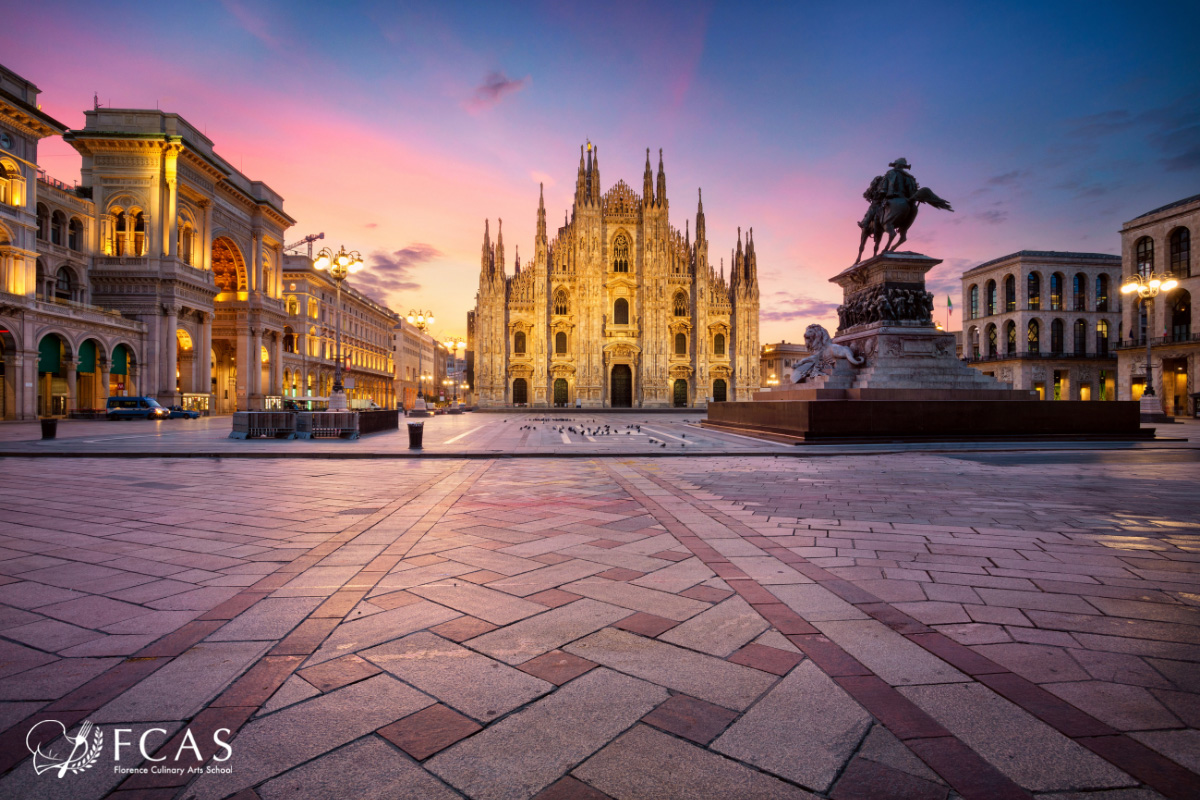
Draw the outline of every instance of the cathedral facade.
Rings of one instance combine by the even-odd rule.
[[[709,400],[748,400],[759,387],[759,290],[752,230],[743,245],[741,231],[731,257],[729,279],[710,262],[702,200],[698,201],[693,240],[688,220],[683,233],[671,225],[661,150],[656,181],[648,149],[641,196],[622,181],[603,193],[597,148],[590,144],[581,149],[573,207],[553,238],[549,238],[544,200],[540,197],[533,260],[523,265],[516,256],[513,275],[507,272],[502,230],[499,224],[494,244],[486,221],[476,308],[469,316],[474,388],[480,406],[704,407]]]

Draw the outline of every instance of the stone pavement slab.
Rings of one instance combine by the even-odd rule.
[[[233,753],[227,765],[233,770],[229,775],[203,775],[191,786],[186,796],[191,800],[215,800],[256,784],[363,736],[397,719],[432,704],[433,700],[387,675],[379,675],[367,680],[312,699],[249,723],[237,735]]]
[[[562,648],[567,652],[611,668],[734,710],[744,710],[774,682],[774,678],[759,671],[622,631],[607,628]]]
[[[470,647],[512,665],[522,664],[535,657],[592,633],[629,615],[628,609],[588,599],[576,601],[473,639],[467,643]]]
[[[659,636],[659,640],[723,658],[727,657],[765,631],[770,625],[740,597],[734,596],[693,617]]]
[[[368,736],[296,768],[260,786],[256,791],[261,800],[343,800],[350,797],[359,800],[453,800],[457,794],[379,738]]]
[[[618,800],[640,800],[645,797],[660,800],[727,800],[731,798],[753,798],[765,800],[798,800],[816,797],[813,794],[708,751],[647,727],[639,725],[575,770],[572,774]]]
[[[1090,790],[1135,785],[1135,781],[1126,774],[1017,707],[978,684],[949,684],[937,686],[913,686],[901,688],[902,692],[995,766],[1024,788],[1034,791]]]
[[[859,746],[871,725],[871,716],[844,691],[810,661],[797,667],[714,743],[713,749],[819,792],[826,791],[851,755]]]
[[[605,669],[597,669],[567,684],[562,689],[431,759],[426,765],[429,770],[469,796],[483,800],[525,800],[566,773],[667,698],[667,692],[660,687]]]
[[[92,721],[109,723],[169,719],[187,719],[195,714],[222,689],[266,652],[268,645],[258,642],[216,642],[198,644],[97,711]]]
[[[502,663],[429,633],[418,633],[362,652],[364,658],[404,681],[468,716],[485,723],[527,703],[553,689],[553,685]]]

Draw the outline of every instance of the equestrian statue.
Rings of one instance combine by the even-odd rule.
[[[884,176],[876,176],[863,196],[870,203],[867,213],[858,224],[861,229],[860,246],[855,264],[861,261],[866,242],[869,237],[874,238],[874,255],[878,255],[882,235],[886,232],[888,236],[883,252],[894,251],[906,241],[908,231],[916,217],[921,203],[925,203],[937,208],[953,212],[951,205],[928,188],[920,187],[914,177],[907,171],[911,168],[906,159],[902,157],[889,164],[890,169]]]

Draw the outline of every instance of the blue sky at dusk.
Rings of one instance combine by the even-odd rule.
[[[1119,253],[1119,226],[1151,208],[1200,192],[1200,3],[821,4],[777,3],[432,4],[225,1],[188,4],[40,2],[5,9],[0,62],[40,86],[43,109],[71,127],[81,127],[95,91],[105,106],[161,108],[179,113],[213,139],[219,154],[285,196],[285,209],[299,220],[291,239],[313,232],[372,256],[364,282],[401,313],[416,305],[435,310],[441,334],[462,334],[476,288],[484,218],[502,218],[511,271],[514,246],[531,256],[539,182],[544,182],[549,219],[556,225],[571,201],[580,145],[588,138],[598,145],[605,188],[622,178],[639,192],[646,148],[663,149],[673,225],[694,217],[697,187],[703,187],[711,258],[728,257],[740,227],[754,227],[762,285],[762,340],[799,339],[807,323],[832,323],[840,291],[827,280],[854,260],[867,183],[904,155],[918,180],[954,204],[955,214],[924,208],[910,236],[911,249],[946,260],[931,277],[941,320],[948,290],[960,308],[958,275],[975,264],[1024,248]],[[77,179],[79,159],[63,142],[46,141],[39,160],[55,178]]]

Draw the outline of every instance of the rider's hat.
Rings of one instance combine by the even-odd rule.
[[[902,157],[891,163],[888,166],[900,169],[910,169],[911,167],[905,158]]]

